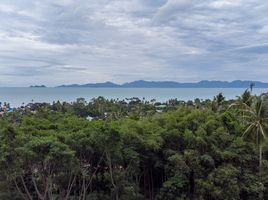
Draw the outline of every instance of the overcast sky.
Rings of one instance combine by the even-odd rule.
[[[27,86],[33,84],[44,84],[50,86],[73,83],[81,83],[111,81],[119,83],[142,79],[147,80],[170,80],[182,82],[193,82],[206,79],[213,80],[232,80],[236,79],[268,81],[268,1],[260,0],[22,0],[0,1],[0,86]]]

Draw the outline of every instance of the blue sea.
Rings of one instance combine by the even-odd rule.
[[[195,98],[206,99],[212,99],[216,95],[221,92],[227,99],[231,99],[242,94],[245,89],[241,88],[0,88],[0,102],[9,102],[12,107],[17,107],[22,105],[22,103],[40,102],[44,102],[51,103],[54,101],[65,101],[70,102],[74,101],[78,98],[83,97],[88,101],[95,97],[102,96],[109,99],[120,99],[120,100],[133,97],[144,98],[147,100],[155,99],[160,102],[164,102],[170,99],[176,98],[179,100],[194,100]],[[255,88],[253,91],[254,94],[260,94],[268,91],[268,89],[263,89]]]

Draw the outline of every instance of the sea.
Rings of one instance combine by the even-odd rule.
[[[175,99],[187,101],[188,100],[193,100],[197,98],[202,99],[211,99],[215,96],[221,92],[228,99],[232,99],[236,98],[242,94],[246,90],[242,88],[59,88],[15,88],[7,87],[5,88],[0,88],[0,102],[5,102],[10,103],[11,107],[18,107],[24,104],[25,105],[32,102],[39,103],[44,103],[42,102],[51,103],[54,101],[67,102],[72,102],[79,98],[85,98],[88,102],[92,99],[100,96],[104,97],[108,99],[115,99],[122,100],[127,98],[136,97],[141,99],[150,100],[154,99],[159,102],[165,102],[171,99]],[[252,93],[259,95],[259,94],[268,92],[268,88],[254,88]]]

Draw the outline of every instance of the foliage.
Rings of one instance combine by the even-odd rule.
[[[0,119],[0,198],[9,199],[61,199],[84,200],[88,199],[145,200],[181,200],[196,199],[200,200],[243,199],[265,199],[268,195],[268,161],[266,160],[268,147],[265,140],[262,140],[263,149],[262,170],[260,174],[257,153],[259,145],[249,137],[245,138],[241,137],[249,127],[248,122],[255,123],[255,117],[245,118],[247,111],[237,112],[238,108],[232,104],[252,106],[257,106],[255,101],[247,93],[236,101],[226,101],[222,94],[215,97],[214,101],[202,101],[197,99],[190,103],[172,100],[165,105],[161,112],[156,112],[160,105],[134,98],[127,101],[109,100],[99,97],[90,102],[80,99],[73,103],[64,103],[56,102],[51,105],[36,105],[30,109],[18,110]],[[87,115],[93,116],[94,120],[88,120]],[[265,119],[263,122],[263,130],[266,131]]]

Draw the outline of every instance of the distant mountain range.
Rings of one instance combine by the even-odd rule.
[[[206,80],[194,83],[184,83],[169,81],[150,81],[138,80],[140,81],[136,81],[122,84],[116,84],[111,82],[97,83],[91,83],[79,85],[80,84],[65,85],[57,86],[60,87],[67,87],[98,88],[249,88],[250,84],[253,83],[255,88],[268,88],[268,83],[261,82],[257,81],[246,81],[236,80],[231,82],[223,81],[208,81]]]
[[[91,83],[80,85],[79,84],[65,85],[57,86],[60,87],[84,87],[99,88],[109,88],[120,87],[122,86],[111,82],[106,82],[104,83]]]

